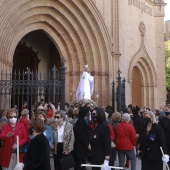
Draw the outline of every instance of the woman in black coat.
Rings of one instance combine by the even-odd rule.
[[[34,137],[30,142],[28,149],[28,151],[25,155],[24,160],[24,170],[51,170],[50,163],[50,148],[49,143],[46,137],[43,133],[45,129],[45,126],[43,120],[39,118],[35,118],[31,120],[31,126],[33,131],[33,135]]]
[[[165,134],[165,141],[167,149],[168,154],[170,155],[170,104],[168,104],[164,107],[166,108],[164,109],[166,117],[164,117],[160,119],[159,120],[159,125],[162,127]],[[170,160],[168,163],[168,164],[170,168]]]
[[[89,124],[88,121],[87,117],[89,110],[86,106],[82,107],[81,107],[79,111],[78,118],[77,122],[75,123],[74,130],[75,139],[74,148],[73,154],[75,159],[76,165],[74,168],[75,170],[86,169],[85,167],[81,167],[81,164],[85,164],[86,162],[86,158],[87,158],[89,154],[89,149],[90,151],[91,147],[89,143],[89,136],[91,129]]]
[[[97,107],[93,109],[92,114],[92,121],[94,122],[95,126],[91,135],[90,135],[91,153],[90,151],[91,159],[91,164],[99,165],[103,164],[108,166],[110,157],[111,148],[110,131],[108,124],[106,123],[106,119],[104,110],[101,108]],[[91,168],[94,169],[102,169],[100,168]]]
[[[161,127],[154,122],[156,122],[154,113],[149,111],[144,113],[144,121],[145,125],[144,125],[140,134],[140,145],[138,153],[141,158],[142,162],[142,170],[163,170],[163,166],[162,155],[160,148],[161,146],[165,154],[167,153],[166,148],[164,136],[164,133]]]

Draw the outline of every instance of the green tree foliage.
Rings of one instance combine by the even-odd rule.
[[[166,86],[167,90],[170,90],[170,41],[166,41],[168,42],[165,42],[165,55],[166,69]]]
[[[167,103],[170,103],[170,40],[166,42],[165,43],[165,55],[166,69],[166,88],[168,93],[167,98]]]

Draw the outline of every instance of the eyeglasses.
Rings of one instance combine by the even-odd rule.
[[[60,119],[60,117],[58,116],[54,116],[55,118]]]
[[[15,116],[9,116],[9,118],[18,118]]]

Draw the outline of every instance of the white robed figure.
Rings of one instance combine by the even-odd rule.
[[[94,77],[90,75],[88,65],[85,65],[85,70],[84,70],[80,79],[80,80],[76,93],[76,98],[77,100],[84,99],[90,99],[91,101],[91,96],[93,95],[94,87]]]

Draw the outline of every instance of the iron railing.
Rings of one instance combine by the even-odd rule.
[[[65,73],[66,71],[64,58],[62,58],[61,61],[61,67],[58,71],[56,67],[56,66],[53,67],[52,72],[46,73],[41,73],[33,72],[29,69],[25,72],[20,73],[20,70],[17,74],[15,70],[13,73],[10,73],[2,71],[0,75],[0,110],[5,110],[12,107],[21,110],[24,101],[28,102],[27,103],[27,108],[31,109],[33,105],[37,105],[35,104],[42,99],[45,101],[55,103],[53,104],[60,102],[60,109],[64,109],[65,107]]]

